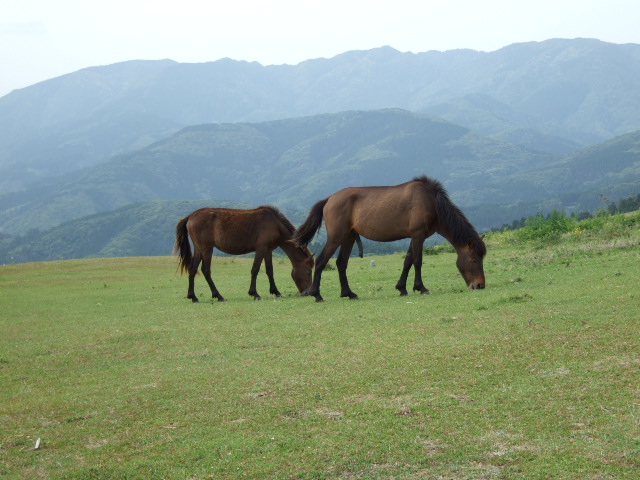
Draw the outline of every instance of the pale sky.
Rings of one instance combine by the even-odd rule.
[[[594,38],[613,43],[640,43],[640,0],[325,0],[321,1],[275,0],[2,0],[0,7],[0,96],[35,83],[88,67],[138,59],[152,60],[169,58],[179,62],[206,62],[226,58],[258,62],[264,65],[279,64],[296,64],[304,60],[322,57],[327,58],[352,50],[366,50],[387,45],[403,52],[443,51],[462,48],[484,51],[494,51],[513,43],[545,40],[551,38]]]

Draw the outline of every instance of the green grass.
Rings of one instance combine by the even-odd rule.
[[[447,252],[425,256],[424,278],[433,295],[400,297],[394,289],[402,265],[402,255],[351,259],[349,270],[350,283],[360,300],[340,299],[336,270],[323,276],[323,305],[295,295],[288,259],[275,260],[276,280],[285,298],[269,299],[266,277],[262,272],[257,287],[265,300],[256,303],[248,295],[250,258],[214,258],[213,276],[227,303],[212,302],[202,276],[195,279],[199,305],[186,300],[187,278],[177,275],[175,258],[96,259],[0,266],[0,478],[346,479],[460,479],[523,478],[635,479],[640,465],[640,286],[639,278],[640,240],[636,222],[625,229],[574,230],[552,244],[514,242],[509,233],[488,236],[487,290],[467,291],[455,267],[455,254]]]

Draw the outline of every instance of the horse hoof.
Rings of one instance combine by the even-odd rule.
[[[320,303],[325,301],[324,300],[321,296],[316,296],[316,303]]]
[[[407,296],[408,294],[409,293],[405,290],[401,290],[400,292],[400,296],[403,297]]]
[[[413,289],[414,292],[420,292],[421,295],[428,295],[431,293],[426,287],[422,286],[415,286]]]
[[[257,296],[254,296],[254,300],[257,301],[263,300],[262,299],[259,295],[255,295]]]

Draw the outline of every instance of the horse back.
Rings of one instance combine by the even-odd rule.
[[[350,187],[342,190],[331,196],[325,207],[324,215],[328,230],[332,228],[344,231],[352,230],[365,237],[377,241],[390,241],[411,237],[420,232],[427,237],[434,232],[436,219],[434,204],[434,196],[415,182],[408,182],[404,184],[393,186],[369,187]]]
[[[187,228],[196,248],[203,252],[210,252],[215,248],[228,254],[237,255],[249,253],[259,249],[273,250],[282,242],[287,230],[279,219],[277,213],[268,207],[262,207],[247,210],[209,207],[198,210],[191,215],[187,223]]]

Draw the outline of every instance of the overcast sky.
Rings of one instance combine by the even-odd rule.
[[[283,0],[2,0],[0,7],[0,96],[38,82],[87,67],[137,59],[171,59],[181,62],[206,62],[226,58],[259,62],[263,64],[296,64],[307,59],[323,57],[328,58],[350,50],[364,50],[387,45],[404,52],[442,51],[460,48],[493,51],[513,43],[545,40],[551,38],[594,38],[613,43],[640,43],[640,0],[325,0],[321,1]]]

